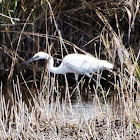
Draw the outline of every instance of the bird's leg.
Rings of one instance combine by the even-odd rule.
[[[79,87],[78,78],[78,74],[73,74],[75,75],[76,85],[76,91],[75,89],[76,97],[77,99],[81,99]]]
[[[96,88],[94,89],[98,90],[96,89],[101,86],[99,82],[97,81],[99,80],[95,80],[89,73],[86,73],[85,75],[92,79],[95,83],[96,84]],[[97,76],[98,76],[98,75],[97,74]],[[98,78],[97,77],[97,79],[98,79]]]
[[[73,88],[73,93],[75,90],[81,82],[83,79],[85,75],[79,80],[81,81],[75,80],[76,81],[76,85],[74,89]]]
[[[76,80],[76,87],[78,87],[78,80]]]
[[[76,87],[78,87],[78,74],[74,74],[75,76],[76,83]]]
[[[93,76],[88,73],[84,74],[87,76],[95,82],[95,85],[93,85],[96,90],[95,86],[96,87],[97,87],[97,83],[99,83],[92,77]],[[88,85],[90,82],[89,80]]]
[[[97,81],[88,73],[85,74],[85,75],[92,79],[97,85]]]

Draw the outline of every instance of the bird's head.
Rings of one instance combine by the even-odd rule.
[[[24,62],[23,64],[26,64],[30,62],[42,59],[44,59],[48,60],[50,57],[50,55],[44,52],[39,52],[37,53],[30,59]]]

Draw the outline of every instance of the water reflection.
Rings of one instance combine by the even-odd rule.
[[[104,116],[105,118],[104,114],[109,111],[110,113],[111,109],[111,106],[109,105],[102,105],[102,107],[100,103],[99,106],[97,102],[95,104],[94,101],[84,101],[80,103],[76,102],[78,103],[74,103],[73,102],[72,107],[71,109],[69,105],[66,106],[67,110],[67,111],[66,115],[69,120],[73,120],[73,118],[77,119],[77,123],[79,123],[79,121],[82,122],[86,121],[84,120],[89,120],[95,118],[99,116],[102,117]],[[76,122],[76,120],[73,121]]]

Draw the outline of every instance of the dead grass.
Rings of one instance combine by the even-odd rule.
[[[96,93],[92,101],[88,102],[76,101],[76,103],[72,104],[70,98],[69,100],[70,102],[63,100],[61,104],[59,94],[55,100],[51,94],[47,94],[44,98],[44,96],[36,97],[33,99],[34,105],[31,103],[28,107],[23,100],[22,97],[25,93],[21,93],[20,86],[18,82],[13,84],[14,89],[13,104],[12,106],[7,106],[1,92],[0,105],[0,139],[71,139],[131,139],[140,139],[140,121],[139,123],[140,113],[139,94],[137,95],[137,99],[135,102],[132,96],[126,96],[126,94],[122,93],[124,83],[120,88],[119,83],[117,84],[118,88],[117,102],[114,105],[114,99],[108,103],[105,98],[104,103],[98,100],[100,100]],[[54,85],[53,88],[57,88]]]
[[[9,67],[4,69],[7,73],[7,79],[11,79],[13,94],[11,90],[10,99],[7,103],[5,99],[8,94],[4,97],[3,82],[1,82],[0,99],[0,139],[91,139],[140,139],[140,72],[139,63],[140,53],[138,39],[139,37],[138,32],[134,27],[139,30],[139,4],[138,0],[125,1],[119,0],[115,2],[110,2],[110,0],[106,0],[106,3],[99,1],[91,2],[93,1],[77,1],[78,5],[72,8],[67,5],[63,5],[61,0],[57,5],[54,1],[43,1],[37,5],[38,1],[32,4],[22,3],[21,1],[21,8],[24,11],[22,16],[27,18],[19,25],[14,23],[18,20],[11,17],[20,17],[22,12],[17,13],[16,8],[19,7],[13,4],[15,8],[15,10],[12,15],[8,15],[4,5],[2,10],[6,12],[0,14],[3,23],[1,32],[3,37],[0,48],[0,53],[7,56],[5,57],[1,57],[0,62],[5,58]],[[98,83],[93,89],[93,91],[89,90],[89,81],[85,90],[90,96],[90,102],[84,102],[80,100],[76,100],[73,104],[70,97],[72,93],[70,89],[66,75],[64,88],[61,89],[57,78],[50,75],[45,67],[40,77],[40,86],[38,86],[37,73],[42,70],[37,67],[37,63],[34,68],[30,65],[28,70],[33,68],[33,76],[30,75],[24,79],[24,75],[26,71],[21,74],[18,70],[18,75],[16,79],[14,76],[16,69],[17,69],[21,69],[20,62],[29,57],[29,52],[32,54],[40,50],[44,50],[49,53],[62,59],[66,54],[74,52],[87,53],[87,51],[99,58],[104,58],[113,63],[116,70],[109,73],[113,80],[108,82],[113,85],[113,89],[105,89],[101,83],[101,74],[97,75]],[[25,102],[22,97],[26,95],[20,86],[24,84],[32,99],[33,100],[28,99],[28,106]],[[37,95],[28,86],[29,82],[33,82]],[[40,19],[40,23],[36,27],[35,19]],[[26,49],[20,44],[25,44],[24,46],[33,46]],[[7,55],[13,63],[9,65]],[[26,9],[25,6],[29,6],[31,10]],[[45,32],[41,32],[43,25]],[[20,25],[23,25],[20,31],[19,29]],[[60,98],[63,92],[64,98]],[[36,32],[38,28],[41,33],[40,33]],[[110,18],[114,20],[112,24]],[[125,20],[124,24],[120,23]],[[4,67],[1,63],[0,67]],[[12,80],[13,76],[16,80]],[[94,95],[90,93],[94,91]],[[90,46],[89,51],[87,46]],[[109,94],[112,97],[108,98]],[[81,88],[84,81],[82,81]],[[65,8],[70,8],[66,10]]]

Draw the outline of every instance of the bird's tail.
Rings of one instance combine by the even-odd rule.
[[[113,64],[110,63],[106,61],[104,61],[104,67],[106,68],[113,69]]]

